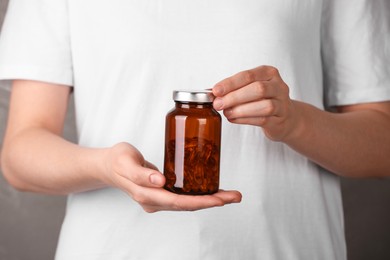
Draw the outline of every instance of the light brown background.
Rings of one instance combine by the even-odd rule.
[[[18,192],[8,185],[0,172],[0,260],[46,260],[53,259],[60,227],[65,211],[65,197],[59,196],[49,196]],[[342,186],[345,216],[346,232],[349,260],[390,260],[390,180],[369,179],[363,180],[348,180],[342,179]],[[6,83],[0,82],[0,149],[2,144],[2,138],[5,128],[8,106],[9,92],[2,88]],[[75,141],[75,137],[73,109],[72,104],[68,116],[65,131],[65,138]],[[0,0],[0,26],[6,9],[8,0]],[[387,6],[390,11],[390,0],[384,0]]]

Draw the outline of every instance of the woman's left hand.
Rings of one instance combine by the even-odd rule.
[[[294,103],[289,96],[289,88],[282,79],[277,69],[270,66],[261,66],[253,69],[240,72],[217,83],[213,88],[213,94],[217,97],[214,101],[213,105],[216,110],[222,110],[226,118],[232,123],[253,125],[262,127],[266,136],[272,140],[279,141],[283,141],[290,134],[297,124],[297,117],[294,111]]]

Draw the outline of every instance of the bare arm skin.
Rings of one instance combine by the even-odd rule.
[[[1,158],[1,163],[6,179],[15,187],[21,190],[52,194],[66,194],[110,186],[122,189],[141,205],[146,212],[154,212],[162,210],[195,210],[224,205],[241,201],[241,194],[236,191],[221,191],[213,195],[201,196],[186,196],[174,194],[163,189],[165,178],[152,164],[145,160],[139,151],[129,143],[120,143],[111,147],[98,149],[82,147],[67,141],[61,137],[70,90],[67,86],[57,85],[34,81],[17,80],[13,82],[10,104],[9,117]]]
[[[288,86],[282,80],[277,69],[269,66],[261,66],[256,68],[238,73],[216,84],[212,91],[218,97],[214,102],[214,107],[218,110],[222,110],[229,121],[233,123],[254,125],[262,128],[264,132],[271,140],[283,142],[323,167],[339,175],[349,177],[377,177],[390,176],[390,162],[388,158],[390,154],[390,102],[382,102],[361,104],[338,107],[338,113],[334,113],[323,111],[305,103],[290,99]]]

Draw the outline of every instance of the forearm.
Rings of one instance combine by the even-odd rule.
[[[58,136],[50,132],[40,128],[30,128],[24,130],[13,136],[8,138],[6,136],[2,154],[2,166],[5,176],[11,184],[20,190],[53,194],[65,194],[94,189],[105,186],[101,180],[101,173],[104,168],[102,157],[105,155],[105,149],[96,149],[84,148],[69,142]]]
[[[390,152],[390,119],[386,114],[373,110],[362,110],[345,113],[332,113],[323,111],[304,103],[293,101],[294,106],[299,117],[297,128],[285,142],[289,146],[323,167],[341,176],[354,177],[369,177],[390,176],[390,162],[389,158]]]

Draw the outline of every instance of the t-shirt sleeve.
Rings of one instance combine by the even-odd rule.
[[[345,105],[370,102],[376,102],[390,100],[390,4],[386,0],[324,0],[324,7],[321,32],[323,66],[324,74],[325,104],[329,106]]]
[[[10,0],[0,36],[0,79],[4,80],[13,79],[22,79],[35,80],[71,86],[73,85],[73,74],[69,32],[69,26],[66,0]]]

